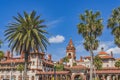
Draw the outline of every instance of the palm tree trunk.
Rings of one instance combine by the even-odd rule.
[[[22,80],[24,80],[23,77],[23,70],[22,73]]]
[[[27,66],[28,60],[28,52],[26,50],[25,57],[25,62],[24,73],[23,80],[26,80],[27,76],[27,68],[28,64]]]
[[[93,52],[91,48],[90,51],[90,58],[91,56],[90,60],[91,58],[90,63],[90,80],[92,80],[93,76]]]

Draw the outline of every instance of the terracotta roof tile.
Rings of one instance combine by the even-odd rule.
[[[120,73],[120,69],[118,70],[97,70],[96,73],[99,74],[104,74],[107,73],[105,74],[112,73],[110,74]]]
[[[70,72],[68,71],[56,71],[56,74],[68,74]],[[36,74],[54,74],[54,71],[50,71],[48,72],[39,72]]]
[[[86,69],[88,68],[82,65],[75,65],[77,66],[72,66],[71,69]]]
[[[108,55],[104,56],[98,56],[102,59],[114,59],[112,56]]]
[[[102,51],[97,54],[99,55],[107,55],[107,53],[103,51]]]

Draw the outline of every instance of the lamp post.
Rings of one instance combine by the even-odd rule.
[[[56,80],[56,62],[54,62],[54,80]]]

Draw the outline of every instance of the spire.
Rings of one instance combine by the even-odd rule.
[[[70,40],[67,47],[66,46],[67,50],[75,50],[75,49],[72,39],[70,39]]]
[[[73,43],[72,39],[70,39],[68,46],[72,46],[70,47],[74,46]]]

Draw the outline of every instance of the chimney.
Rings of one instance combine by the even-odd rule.
[[[21,59],[25,58],[24,57],[24,52],[22,50],[21,55]]]
[[[63,63],[63,59],[60,59],[59,63],[62,64]]]
[[[52,59],[52,57],[49,53],[48,55],[48,60],[51,61]]]
[[[101,51],[104,51],[104,48],[102,46]]]
[[[113,58],[113,52],[111,50],[111,55]]]
[[[80,55],[80,61],[84,60],[83,59],[82,55],[81,57]]]
[[[10,59],[10,51],[6,51],[8,52],[6,53],[7,59]]]

